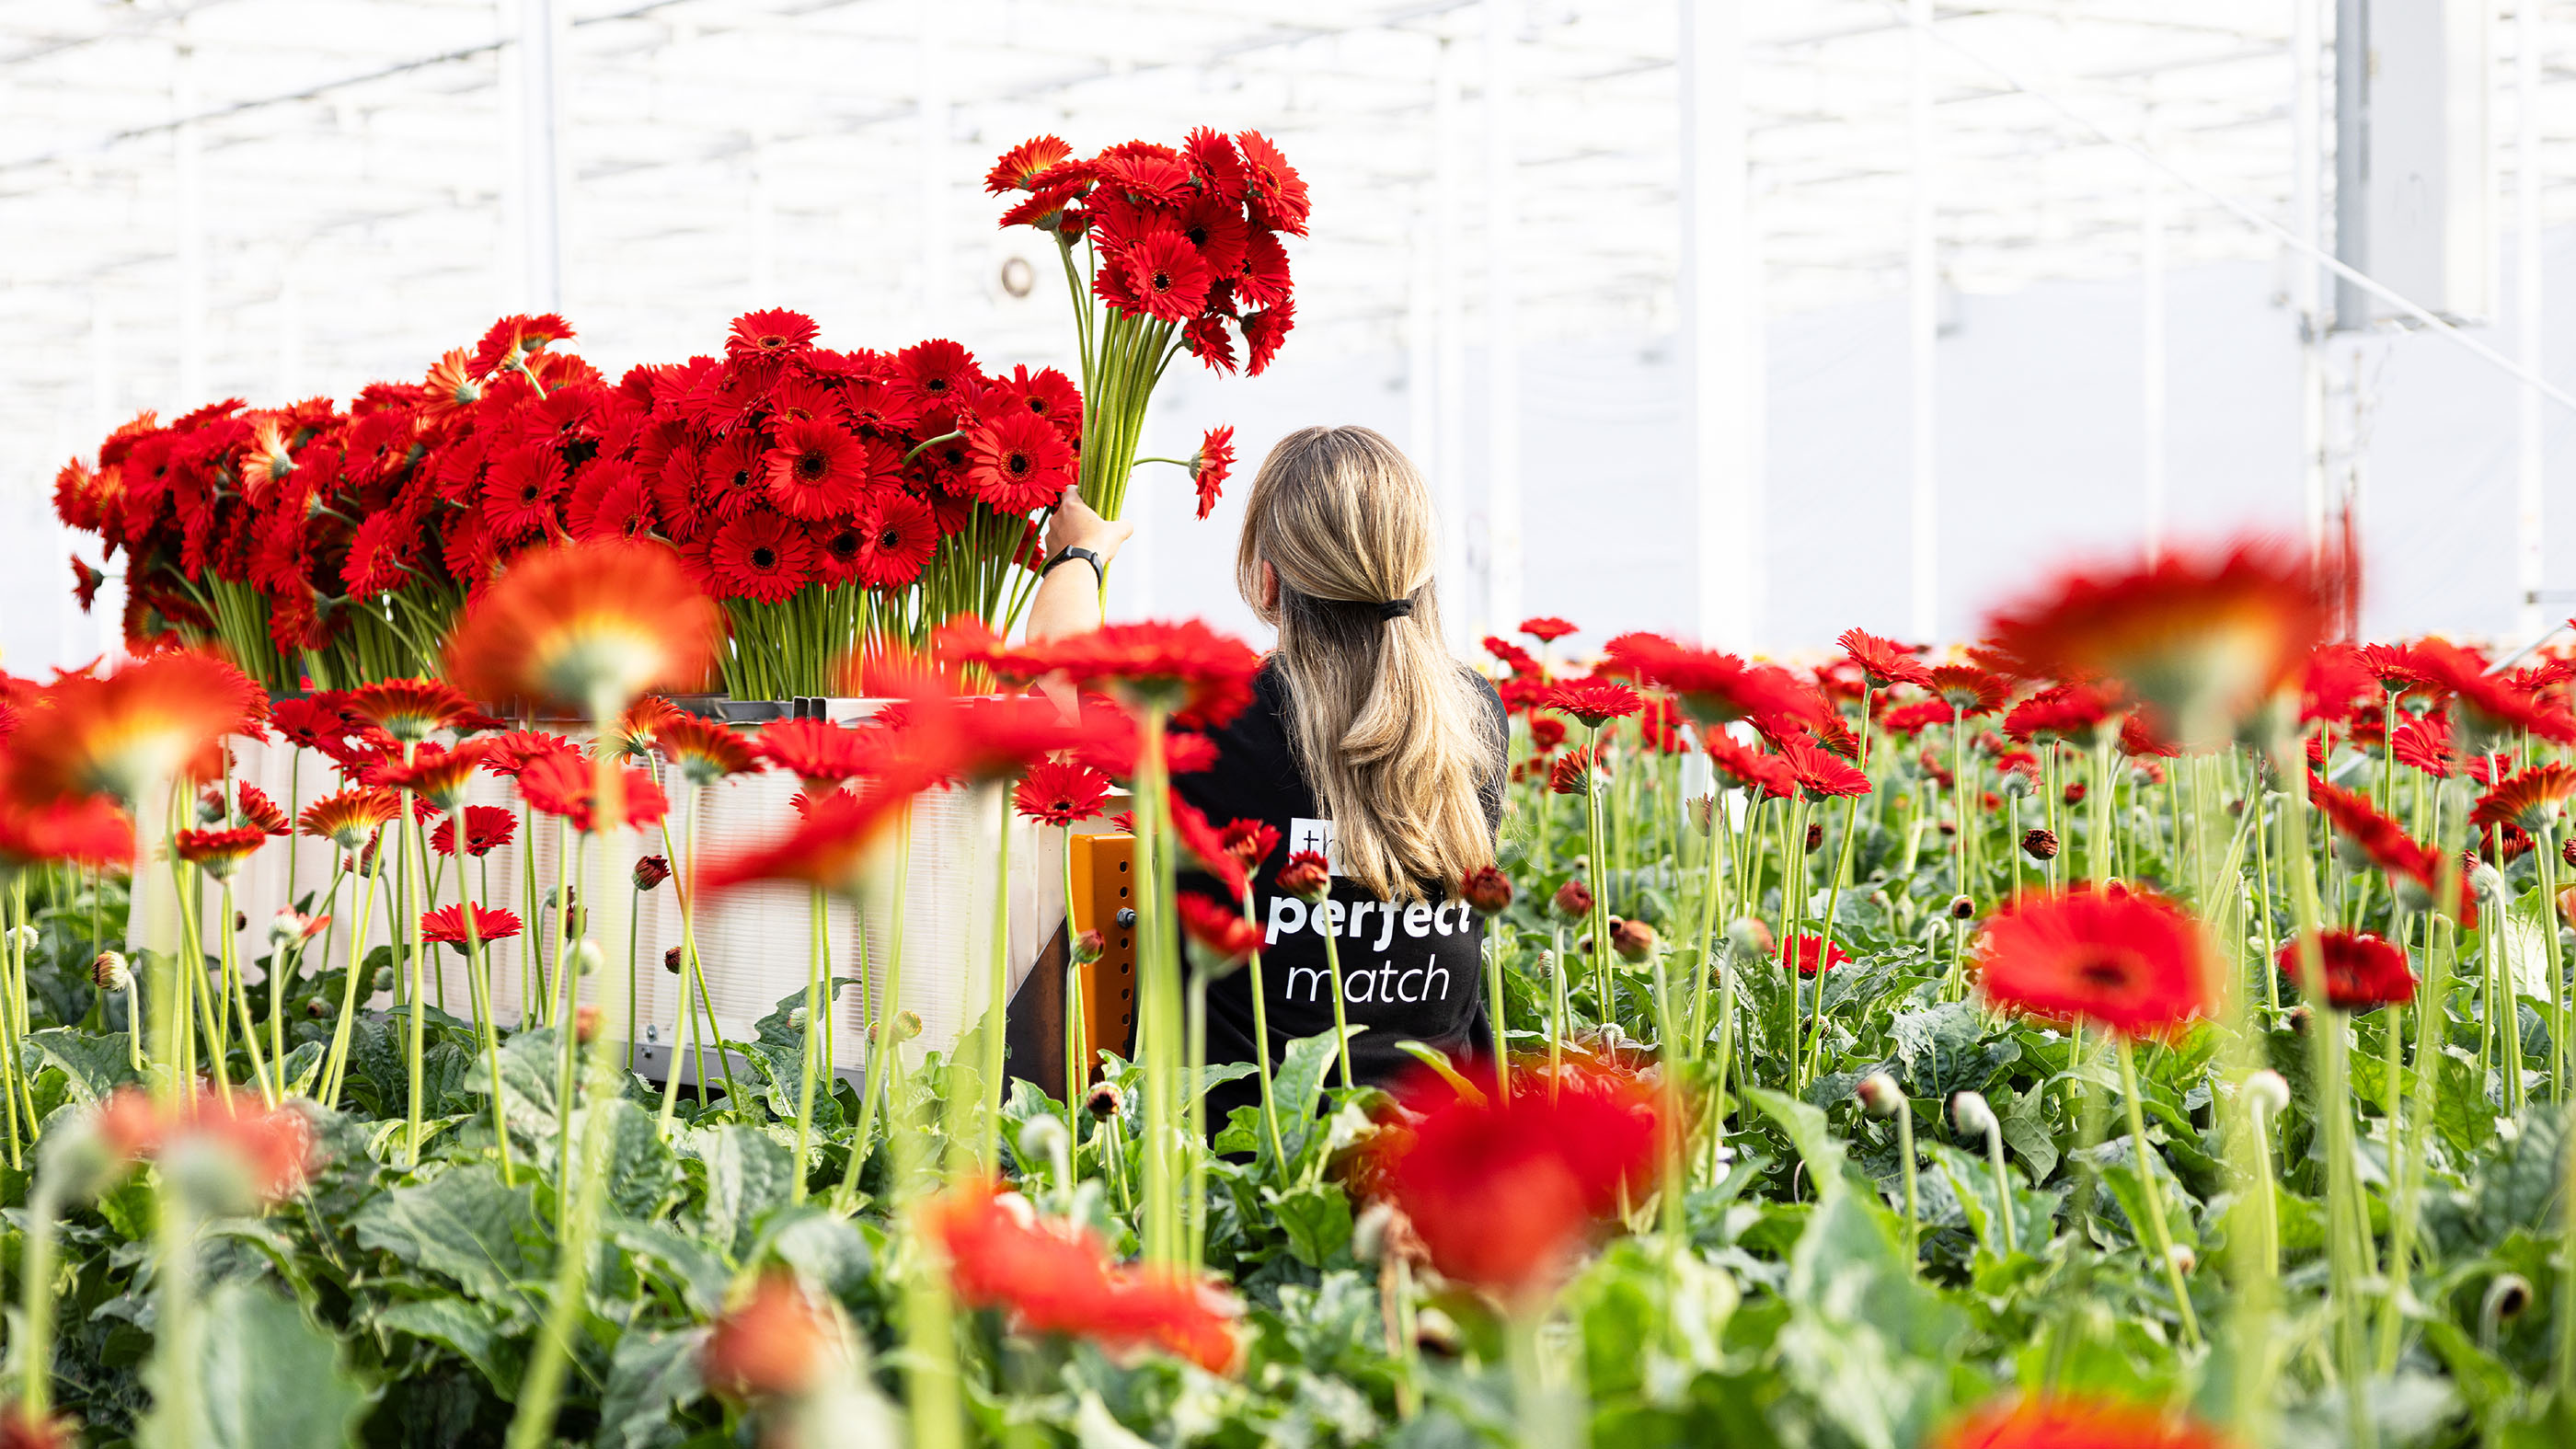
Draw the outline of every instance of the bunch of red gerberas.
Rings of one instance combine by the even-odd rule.
[[[1272,142],[1254,130],[1235,135],[1199,127],[1178,149],[1138,139],[1080,159],[1062,139],[1046,134],[1021,143],[996,160],[985,183],[992,194],[1024,193],[1001,218],[1001,226],[1029,225],[1054,236],[1062,252],[1080,339],[1086,407],[1080,477],[1085,502],[1113,519],[1121,510],[1153,389],[1172,357],[1185,348],[1213,371],[1263,373],[1295,324],[1291,274],[1281,235],[1305,236],[1309,205],[1305,183]],[[1185,463],[1198,483],[1200,517],[1206,517],[1233,461],[1231,428],[1215,428]]]
[[[448,351],[417,384],[371,384],[345,413],[321,398],[283,410],[248,410],[234,399],[160,427],[146,414],[61,471],[54,496],[62,520],[129,554],[128,641],[213,641],[273,690],[431,673],[440,636],[462,606],[524,550],[574,540],[648,534],[675,544],[699,587],[731,612],[734,642],[722,660],[729,688],[744,698],[833,692],[830,664],[860,642],[922,644],[931,626],[961,612],[1005,627],[1025,598],[1037,516],[1072,482],[1084,424],[1081,393],[1053,368],[988,375],[958,343],[935,339],[893,353],[823,349],[811,319],[775,309],[738,318],[719,357],[631,369],[615,384],[563,347],[573,330],[556,316],[502,318],[475,348]],[[86,608],[104,575],[75,558],[75,587]]]

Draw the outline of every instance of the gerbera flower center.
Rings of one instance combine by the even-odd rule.
[[[750,556],[753,567],[765,570],[773,568],[778,564],[778,553],[766,544],[753,547]]]
[[[891,550],[897,549],[901,542],[900,531],[890,527],[881,531],[877,539],[878,547]]]
[[[1012,477],[1025,477],[1034,471],[1034,460],[1028,453],[1016,451],[1006,455],[1004,459],[1004,471]]]
[[[829,468],[829,460],[818,452],[805,452],[797,458],[794,469],[795,474],[801,481],[814,482],[827,475]]]
[[[2125,987],[2129,983],[2130,973],[2126,963],[2110,958],[2095,958],[2081,963],[2076,969],[2076,974],[2088,984],[2107,990]]]
[[[782,335],[771,333],[762,335],[758,340],[758,346],[763,350],[777,350],[785,348],[788,344],[788,339]]]

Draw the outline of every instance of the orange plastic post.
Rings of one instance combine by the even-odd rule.
[[[1136,948],[1133,924],[1120,924],[1120,913],[1134,907],[1133,836],[1121,833],[1097,833],[1071,836],[1072,899],[1069,903],[1074,931],[1097,930],[1104,940],[1101,957],[1076,971],[1087,1029],[1086,1060],[1097,1066],[1099,1051],[1112,1050],[1124,1055],[1132,1051],[1136,1004]]]

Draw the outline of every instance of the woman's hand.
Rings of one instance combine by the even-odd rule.
[[[1046,555],[1051,558],[1067,547],[1083,547],[1096,552],[1105,567],[1135,530],[1132,522],[1106,520],[1081,499],[1078,487],[1068,486],[1047,526],[1044,542]]]

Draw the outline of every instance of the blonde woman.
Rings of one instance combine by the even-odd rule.
[[[1262,924],[1267,1056],[1275,1067],[1287,1041],[1333,1030],[1325,933],[1336,945],[1348,1020],[1370,1028],[1350,1045],[1357,1079],[1383,1082],[1411,1063],[1396,1043],[1416,1039],[1461,1059],[1487,1050],[1480,963],[1484,924],[1454,890],[1467,873],[1493,862],[1507,763],[1507,715],[1491,684],[1446,652],[1436,596],[1434,510],[1420,473],[1388,439],[1366,427],[1306,427],[1279,442],[1254,477],[1237,554],[1237,588],[1278,638],[1247,711],[1215,735],[1215,767],[1174,779],[1175,793],[1218,825],[1259,819],[1281,840],[1254,872],[1256,919]],[[1103,521],[1069,493],[1048,532],[1048,572],[1030,613],[1029,638],[1045,641],[1098,627],[1097,578],[1131,527]],[[1248,972],[1215,982],[1209,997],[1209,1059],[1251,1061],[1258,1035]],[[1306,850],[1331,861],[1330,897],[1310,904],[1276,888],[1274,877],[1289,856]],[[1257,1085],[1247,1077],[1212,1091],[1209,1120],[1223,1125],[1231,1107],[1256,1102]]]

